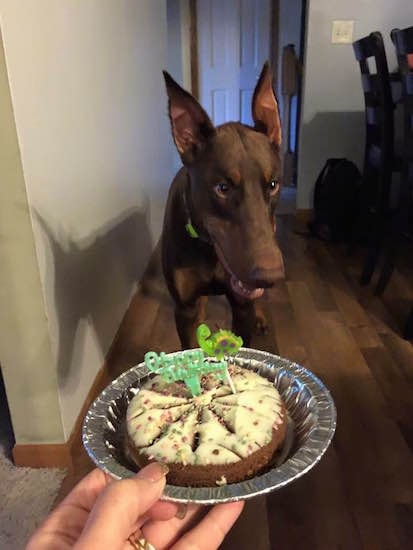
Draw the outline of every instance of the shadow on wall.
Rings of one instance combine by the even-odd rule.
[[[297,191],[297,208],[312,208],[313,200],[314,184],[318,175],[328,158],[337,158],[344,157],[355,162],[361,168],[363,163],[365,135],[364,111],[354,111],[350,112],[320,112],[309,122],[301,124],[300,133],[301,133],[299,157],[299,179]]]
[[[54,295],[58,333],[58,342],[57,363],[59,382],[64,385],[70,377],[71,383],[78,377],[81,362],[76,360],[78,341],[85,334],[79,334],[86,323],[93,327],[103,357],[109,348],[130,299],[134,283],[138,281],[146,266],[152,250],[152,241],[148,225],[147,208],[142,212],[135,210],[127,211],[114,222],[104,227],[82,242],[70,241],[66,246],[62,245],[47,223],[38,212],[33,212],[36,219],[47,236],[53,256],[54,272]],[[47,275],[46,280],[53,281],[53,276]]]

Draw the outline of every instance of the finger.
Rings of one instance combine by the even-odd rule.
[[[191,504],[193,505],[188,505],[184,519],[179,519],[178,517],[174,517],[168,521],[163,521],[150,520],[142,526],[142,535],[148,540],[159,550],[169,548],[187,531],[194,525],[208,512],[208,508],[204,506]]]
[[[165,521],[175,517],[178,512],[179,508],[178,504],[170,502],[163,501],[159,501],[153,505],[151,509],[148,511],[147,516],[149,520],[154,521]]]
[[[173,545],[171,550],[216,550],[220,545],[231,528],[241,513],[245,502],[237,502],[221,504],[214,506],[196,527],[187,532],[177,543]]]
[[[92,510],[97,498],[103,489],[112,481],[110,477],[102,471],[98,469],[94,469],[76,485],[72,491],[65,497],[61,504],[68,504],[78,506],[80,506],[88,511]]]
[[[162,494],[166,481],[167,468],[163,464],[153,463],[143,469],[133,478],[109,484],[98,498],[77,545],[77,549],[118,548],[120,541],[126,541],[136,528],[138,518],[143,515],[155,504]]]

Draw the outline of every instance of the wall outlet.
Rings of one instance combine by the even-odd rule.
[[[350,44],[353,42],[353,38],[354,20],[334,20],[332,24],[332,29],[331,42],[334,44]]]

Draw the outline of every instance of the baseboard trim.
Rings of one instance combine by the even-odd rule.
[[[66,443],[56,444],[21,444],[17,443],[14,447],[12,453],[14,462],[16,466],[21,466],[37,468],[45,467],[47,468],[56,467],[58,468],[72,470],[74,457],[81,447],[81,436],[83,421],[88,409],[93,401],[99,394],[111,381],[105,365],[97,374],[74,425],[71,435]]]
[[[12,453],[15,465],[36,468],[50,468],[54,467],[72,470],[72,458],[69,446],[66,442],[62,444],[16,444],[13,449]]]

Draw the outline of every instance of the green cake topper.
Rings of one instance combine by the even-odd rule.
[[[205,353],[218,359],[222,359],[226,356],[236,354],[243,343],[242,338],[227,330],[221,329],[212,334],[209,328],[206,324],[200,324],[197,330],[197,340],[201,348]]]
[[[206,324],[200,324],[197,330],[197,341],[203,351],[207,354],[221,360],[229,356],[236,354],[243,343],[243,339],[228,330],[220,329],[216,332],[212,334],[209,328]],[[226,367],[226,377],[233,393],[237,393],[235,387],[228,371],[228,364]]]
[[[217,378],[222,381],[226,379],[234,395],[236,390],[228,371],[228,365],[225,357],[236,354],[243,343],[242,338],[235,335],[230,331],[221,329],[213,335],[207,325],[201,324],[197,330],[197,339],[201,349],[186,350],[179,353],[168,355],[162,351],[159,355],[155,351],[150,351],[145,354],[144,360],[146,365],[151,372],[158,374],[168,383],[183,381],[194,397],[200,395],[202,391],[200,382],[200,378],[207,374],[214,373]],[[206,354],[215,359],[205,358]]]

